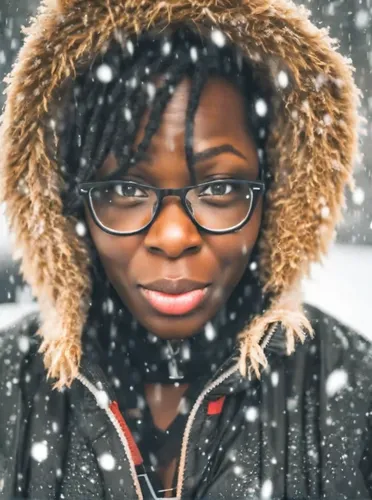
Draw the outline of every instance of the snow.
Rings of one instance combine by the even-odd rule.
[[[283,89],[287,87],[289,83],[289,79],[288,74],[284,71],[283,70],[279,72],[277,76],[278,85]]]
[[[253,271],[257,270],[258,266],[257,262],[254,261],[250,263],[249,267],[251,271]]]
[[[128,40],[126,46],[128,51],[130,55],[133,55],[134,53],[134,45],[132,41],[130,40]]]
[[[353,193],[352,198],[355,205],[362,205],[365,199],[365,194],[364,190],[360,187],[356,187],[354,192]]]
[[[26,353],[29,351],[30,347],[30,340],[28,337],[24,336],[20,336],[18,339],[18,345],[19,349],[22,353]]]
[[[333,397],[337,393],[344,389],[347,384],[348,380],[348,375],[346,371],[342,369],[335,369],[328,377],[326,383],[326,392],[329,397]]]
[[[193,62],[195,63],[198,59],[198,52],[196,48],[197,47],[191,47],[190,52],[190,57],[192,61]]]
[[[361,9],[356,13],[355,18],[355,24],[358,29],[366,29],[369,24],[370,19],[370,15],[368,11],[365,9]]]
[[[147,92],[150,100],[151,102],[154,98],[156,93],[156,87],[152,82],[148,82],[150,83],[147,83]]]
[[[263,117],[267,114],[268,110],[268,108],[267,104],[264,99],[261,98],[257,100],[255,104],[255,110],[258,116]]]
[[[226,37],[222,31],[215,29],[211,31],[211,39],[214,44],[218,47],[221,48],[225,46],[226,42]]]
[[[266,479],[263,483],[262,485],[261,492],[261,500],[267,500],[271,499],[273,492],[273,484],[271,480],[270,479]]]
[[[330,214],[330,210],[328,206],[323,206],[321,209],[321,216],[323,219],[327,219],[328,218]]]
[[[127,122],[130,122],[132,118],[132,114],[131,110],[127,107],[125,107],[124,110],[124,117]]]
[[[258,408],[252,406],[247,409],[245,413],[245,419],[249,422],[253,422],[258,419],[259,413]]]
[[[95,395],[97,403],[100,408],[104,409],[108,407],[110,402],[108,394],[103,390],[99,390]]]
[[[172,50],[172,46],[170,42],[168,41],[164,42],[161,48],[161,51],[164,56],[168,56],[171,52]]]
[[[45,441],[41,442],[36,442],[32,444],[30,453],[32,458],[36,461],[40,463],[46,460],[48,456],[48,448],[47,443],[48,442]]]
[[[109,65],[105,64],[102,64],[97,68],[96,75],[98,79],[99,80],[103,83],[105,84],[110,83],[113,79],[113,73],[112,69]]]
[[[100,466],[103,470],[110,471],[114,470],[116,463],[115,459],[110,453],[106,452],[104,453],[98,457],[98,461]]]
[[[216,336],[216,332],[211,322],[208,322],[205,327],[205,336],[208,341],[212,341],[214,340]]]
[[[81,221],[80,221],[76,224],[75,229],[78,236],[83,237],[86,235],[87,231],[87,229],[85,223]]]
[[[279,373],[275,371],[276,372],[272,372],[271,377],[271,382],[273,387],[277,387],[279,382]]]
[[[233,469],[233,471],[235,475],[240,476],[242,475],[244,471],[243,467],[239,465],[235,465]]]

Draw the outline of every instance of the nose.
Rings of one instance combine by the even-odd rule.
[[[161,209],[156,219],[147,232],[144,243],[147,249],[152,253],[163,255],[171,259],[176,259],[184,255],[196,253],[201,249],[202,243],[202,239],[200,233],[197,228],[184,210],[179,200],[175,200],[169,197],[163,201]]]

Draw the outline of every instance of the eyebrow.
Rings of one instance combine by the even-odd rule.
[[[205,161],[206,160],[224,153],[231,153],[247,161],[247,159],[240,151],[230,144],[225,144],[215,147],[208,148],[203,151],[199,153],[195,153],[193,156],[193,163],[197,163],[201,161]]]
[[[224,153],[229,153],[233,154],[238,157],[248,161],[246,157],[240,151],[230,144],[224,144],[214,147],[208,148],[198,153],[194,153],[193,158],[193,164],[209,159]],[[146,151],[142,151],[138,158],[139,161],[147,161],[151,162],[151,155]],[[113,178],[121,174],[124,169],[117,169],[103,178],[104,180],[108,180]]]

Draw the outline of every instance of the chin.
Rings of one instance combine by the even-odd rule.
[[[138,320],[141,325],[155,336],[165,340],[173,340],[189,338],[203,330],[204,327],[211,318],[195,319],[185,315],[186,316],[165,316],[161,318],[157,318],[151,321]]]

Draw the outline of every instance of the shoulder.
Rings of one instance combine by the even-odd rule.
[[[371,383],[372,377],[372,342],[354,329],[343,323],[333,316],[311,305],[305,304],[304,307],[305,313],[314,328],[315,336],[313,340],[307,343],[309,351],[317,349],[323,366],[326,372],[330,372],[337,369],[345,370],[349,379],[359,386],[364,386],[365,390],[371,391],[371,399],[372,397]]]
[[[0,328],[0,358],[4,358],[5,355],[15,350],[26,352],[28,351],[32,344],[37,344],[38,342],[36,335],[40,323],[39,312],[33,312],[26,315],[4,328]]]
[[[36,311],[26,315],[9,326],[0,330],[0,384],[9,378],[10,374],[19,369],[25,360],[36,354],[40,341],[36,334],[40,323],[39,315]]]

